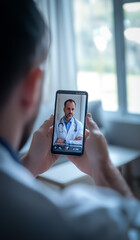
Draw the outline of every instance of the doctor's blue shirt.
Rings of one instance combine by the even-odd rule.
[[[63,117],[64,123],[66,127],[67,131],[67,134],[71,126],[73,118],[71,118],[71,119],[68,123],[65,118],[66,117]],[[70,141],[66,141],[66,144],[69,145],[70,143]]]
[[[72,122],[73,117],[72,119],[71,117],[71,119],[68,123],[64,117],[63,118],[67,131],[68,132],[71,126]]]

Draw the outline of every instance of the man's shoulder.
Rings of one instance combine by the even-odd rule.
[[[7,179],[11,179],[11,182],[18,182],[24,185],[28,185],[34,181],[34,179],[32,175],[21,163],[16,161],[10,156],[9,152],[2,147],[0,145],[0,169],[1,175],[3,179],[3,181],[7,182]]]
[[[0,193],[1,197],[4,201],[3,205],[4,207],[9,206],[10,202],[13,202],[13,205],[10,207],[17,209],[17,203],[18,199],[20,201],[19,206],[20,207],[24,206],[25,201],[26,203],[28,208],[29,204],[34,201],[34,198],[38,199],[38,204],[49,203],[48,195],[51,195],[52,191],[52,190],[45,186],[33,177],[31,173],[21,164],[14,161],[6,151],[1,151],[1,147],[0,149],[0,184]],[[40,208],[40,206],[37,207]],[[47,191],[47,196],[46,194]]]

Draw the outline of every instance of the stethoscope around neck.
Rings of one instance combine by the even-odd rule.
[[[63,120],[64,122],[63,118],[63,116],[60,120],[60,122],[58,124],[59,133],[63,133],[64,124]],[[74,132],[77,132],[77,123],[75,118],[73,118],[74,120],[75,127]]]

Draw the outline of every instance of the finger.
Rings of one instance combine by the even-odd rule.
[[[89,135],[89,130],[87,128],[85,131],[85,137],[86,139]]]
[[[51,134],[52,136],[53,132],[53,127],[52,125],[49,129],[49,131]]]
[[[86,116],[86,124],[88,128],[90,131],[95,130],[99,130],[98,126],[97,125],[93,120],[92,116],[89,112]]]
[[[74,139],[76,140],[81,140],[82,138],[83,137],[79,136]]]
[[[54,116],[52,114],[49,119],[45,121],[44,122],[42,126],[46,128],[50,128],[53,124],[54,120]]]

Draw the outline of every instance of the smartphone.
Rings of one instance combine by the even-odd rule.
[[[57,154],[72,155],[79,156],[83,154],[84,148],[84,143],[85,123],[85,119],[87,111],[88,93],[84,91],[74,91],[58,90],[56,93],[55,103],[54,118],[53,134],[51,152]]]

